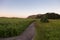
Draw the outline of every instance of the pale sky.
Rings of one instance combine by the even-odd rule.
[[[41,14],[43,14],[49,12],[53,12],[60,13],[60,0],[0,0],[0,16],[1,16],[5,17],[3,16],[8,17],[26,17],[30,15]]]

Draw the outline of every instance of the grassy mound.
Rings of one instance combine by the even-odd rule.
[[[50,20],[50,22],[48,23],[42,23],[39,21],[36,22],[36,32],[35,39],[33,40],[60,40],[60,20]]]
[[[0,18],[0,38],[3,37],[10,37],[20,35],[28,26],[31,22],[33,20],[25,19],[13,18]]]

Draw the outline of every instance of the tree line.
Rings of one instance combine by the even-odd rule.
[[[49,19],[60,19],[60,15],[56,13],[52,12],[43,14],[31,15],[27,17],[29,18],[35,19],[39,19],[44,16],[45,16]]]

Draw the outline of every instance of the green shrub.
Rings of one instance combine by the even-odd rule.
[[[48,16],[43,15],[40,20],[42,22],[49,22],[49,21],[47,17]]]

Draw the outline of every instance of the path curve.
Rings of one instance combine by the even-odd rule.
[[[30,25],[29,26],[21,35],[15,37],[7,38],[0,38],[0,40],[32,40],[34,36],[35,32],[34,22]]]

